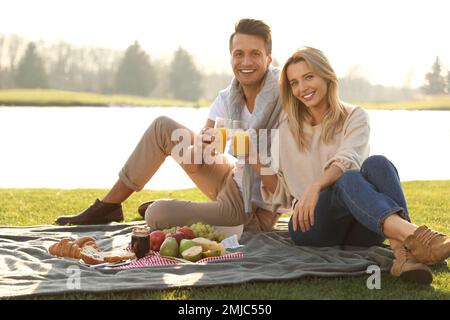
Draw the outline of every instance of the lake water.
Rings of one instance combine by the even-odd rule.
[[[161,115],[166,115],[198,132],[205,122],[209,108],[196,109],[192,108],[126,107],[76,107],[70,108],[48,107],[0,107],[0,188],[110,188],[117,179],[117,174],[142,135],[153,119]],[[371,154],[384,154],[396,165],[402,181],[419,180],[450,180],[450,111],[401,111],[369,110],[371,125]],[[169,157],[159,171],[147,185],[145,189],[171,189],[190,188],[195,186],[181,168]]]

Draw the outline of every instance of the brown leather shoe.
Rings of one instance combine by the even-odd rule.
[[[106,224],[112,222],[119,222],[123,221],[123,213],[121,204],[113,204],[101,202],[98,198],[96,201],[88,208],[77,215],[65,216],[61,216],[56,219],[55,223],[59,225],[65,225],[69,224],[76,225],[99,224]]]
[[[444,262],[450,255],[450,237],[432,230],[425,226],[420,226],[414,233],[405,239],[404,244],[419,262],[429,265],[433,265]]]
[[[139,214],[145,219],[145,213],[149,205],[150,205],[156,201],[157,200],[153,200],[153,201],[146,202],[140,205],[138,209]]]
[[[401,245],[393,250],[395,258],[392,266],[390,272],[392,276],[400,278],[405,281],[428,285],[432,282],[433,278],[431,269],[426,265],[417,261],[404,245]]]

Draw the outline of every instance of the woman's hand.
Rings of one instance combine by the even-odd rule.
[[[261,178],[262,184],[269,192],[273,194],[276,190],[278,182],[278,178],[276,174],[273,170],[267,171],[267,169],[270,169],[270,163],[262,163],[257,150],[256,146],[252,143],[252,139],[249,139],[249,154],[254,156],[253,157],[247,156],[245,162],[250,164],[254,172]]]
[[[260,160],[259,157],[257,149],[257,147],[254,143],[253,145],[253,141],[250,137],[248,140],[249,145],[248,149],[248,153],[245,156],[245,163],[250,164],[254,169],[258,168],[262,166],[259,160]],[[252,158],[251,156],[252,154]]]
[[[310,184],[305,190],[302,195],[300,199],[294,204],[293,211],[293,215],[292,219],[294,231],[300,226],[302,232],[309,231],[312,226],[314,226],[314,213],[316,205],[318,201],[321,188],[318,184]]]

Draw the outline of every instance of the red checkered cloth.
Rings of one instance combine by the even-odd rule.
[[[117,268],[124,269],[137,268],[141,267],[158,266],[162,266],[182,264],[193,263],[183,259],[171,258],[160,256],[159,252],[154,251],[150,251],[149,255],[142,258],[134,261],[126,265]],[[217,256],[204,258],[194,263],[196,264],[204,264],[213,261],[223,261],[234,260],[243,258],[243,252],[236,252],[234,253],[228,253],[221,256]]]

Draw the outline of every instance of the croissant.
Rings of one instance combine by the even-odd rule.
[[[83,247],[90,246],[96,248],[98,251],[98,247],[95,241],[92,237],[81,237],[76,240],[73,240],[69,238],[65,238],[58,242],[50,246],[48,250],[50,254],[61,257],[65,257],[79,259],[81,258],[81,251]]]
[[[86,263],[91,265],[106,262],[116,262],[123,261],[135,258],[135,253],[124,250],[114,250],[107,252],[103,252],[97,245],[95,241],[92,237],[82,237],[75,240],[69,238],[65,238],[58,242],[52,245],[48,249],[49,253],[56,256],[70,258],[81,259]]]

